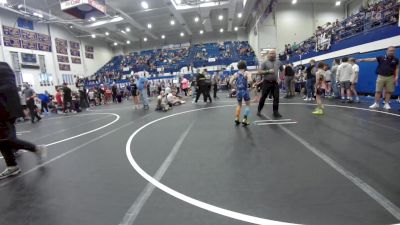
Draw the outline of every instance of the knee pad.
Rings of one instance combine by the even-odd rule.
[[[244,115],[247,117],[250,113],[250,111],[249,107],[246,107],[244,111]]]

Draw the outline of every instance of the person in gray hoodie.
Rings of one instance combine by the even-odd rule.
[[[352,103],[351,90],[351,79],[353,75],[354,71],[351,64],[350,65],[348,57],[343,57],[341,63],[338,67],[337,72],[337,80],[340,84],[341,89],[341,93],[342,103],[346,103],[346,95],[347,97],[347,102]]]

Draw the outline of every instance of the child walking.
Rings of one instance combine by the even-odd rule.
[[[236,82],[237,98],[238,104],[236,108],[235,119],[236,126],[242,123],[244,127],[250,124],[248,118],[248,117],[250,113],[250,100],[249,89],[248,91],[249,86],[252,81],[252,78],[250,73],[246,71],[247,67],[246,63],[245,61],[241,61],[238,63],[238,67],[239,71],[232,76],[230,80],[230,84],[233,84],[235,80]],[[243,99],[245,101],[246,107],[244,111],[244,116],[242,122],[240,122],[240,117]]]
[[[316,92],[316,97],[317,107],[312,113],[315,115],[323,115],[324,113],[324,107],[322,101],[322,95],[326,94],[325,93],[326,85],[325,76],[325,72],[324,68],[326,63],[320,62],[317,67],[316,78],[316,82],[315,86]]]

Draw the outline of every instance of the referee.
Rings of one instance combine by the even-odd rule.
[[[273,99],[273,115],[276,119],[282,117],[278,110],[279,110],[279,96],[278,73],[283,71],[283,66],[280,61],[276,59],[276,50],[271,50],[268,52],[267,59],[262,63],[258,74],[263,76],[262,85],[262,94],[261,98],[259,102],[257,115],[261,117],[261,112],[264,106],[266,98],[272,93]]]

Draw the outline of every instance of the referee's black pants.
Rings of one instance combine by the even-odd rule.
[[[262,95],[259,102],[258,108],[258,112],[261,112],[264,106],[266,100],[270,93],[272,93],[273,99],[273,113],[278,112],[279,108],[279,86],[277,82],[275,81],[264,81],[262,85]]]

